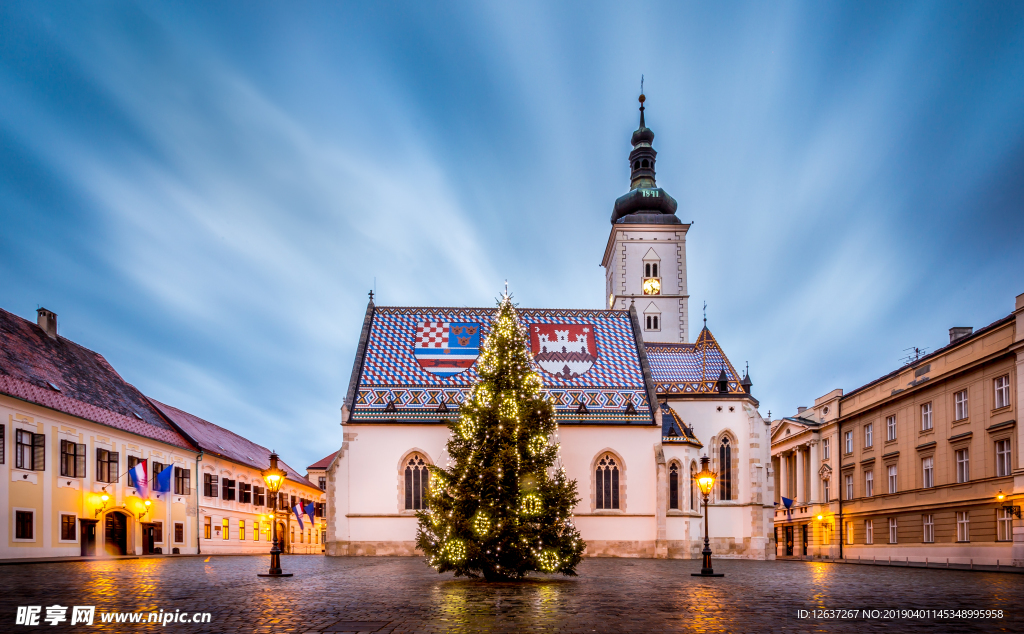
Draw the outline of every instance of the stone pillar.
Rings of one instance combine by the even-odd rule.
[[[796,466],[796,500],[798,504],[805,503],[806,501],[806,493],[804,489],[804,476],[805,470],[802,447],[798,447],[795,452]]]
[[[818,443],[817,439],[810,442],[810,459],[809,463],[810,477],[810,502],[821,502],[820,485],[820,479],[818,473],[820,468]]]
[[[667,529],[666,520],[667,510],[668,484],[667,469],[662,445],[657,443],[654,447],[657,473],[656,514],[657,525],[654,558],[667,558],[667,543],[666,539]]]
[[[793,498],[789,489],[788,452],[779,453],[780,477],[780,496],[789,498]]]

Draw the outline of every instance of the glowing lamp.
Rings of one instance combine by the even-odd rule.
[[[822,521],[824,519],[823,515],[820,515],[820,513],[817,517],[818,521]]]
[[[724,577],[723,573],[714,573],[711,561],[712,552],[710,548],[708,525],[708,500],[717,477],[716,473],[710,470],[708,456],[704,455],[701,459],[702,470],[693,476],[703,496],[705,525],[704,530],[705,536],[704,543],[702,568],[700,573],[692,573],[692,576],[711,577]]]
[[[1003,493],[1000,489],[997,495],[997,500],[999,500],[1001,501],[1005,499],[1005,495]]]
[[[260,473],[267,485],[268,490],[273,496],[274,501],[288,473],[279,468],[279,458],[275,451],[270,454],[270,467]],[[269,573],[257,575],[261,577],[291,577],[292,573],[283,573],[280,564],[280,557],[281,551],[278,545],[276,534],[276,522],[271,521],[272,534],[271,539],[272,547],[270,552],[271,556]],[[275,514],[270,514],[272,521]]]

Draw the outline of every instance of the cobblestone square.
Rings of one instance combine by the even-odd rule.
[[[209,559],[191,557],[0,566],[0,632],[75,630],[205,632],[329,632],[351,630],[391,633],[434,632],[653,632],[920,631],[1021,631],[1024,627],[1021,604],[1024,593],[1024,575],[805,562],[715,561],[715,569],[726,577],[704,580],[689,576],[701,566],[697,560],[588,559],[580,567],[580,578],[538,578],[519,583],[492,584],[433,573],[420,558],[327,558],[316,556],[289,556],[282,562],[291,579],[257,578],[267,568],[267,556],[214,556]],[[1001,619],[868,618],[829,620],[797,618],[800,609],[984,609],[1004,611]],[[17,606],[53,606],[96,605],[96,625],[15,626]],[[99,624],[101,612],[114,611],[211,612],[209,624]]]

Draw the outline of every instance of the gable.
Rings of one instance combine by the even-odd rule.
[[[458,409],[471,387],[480,379],[475,367],[480,348],[489,333],[496,310],[479,308],[420,308],[374,307],[362,357],[357,360],[357,381],[347,422],[439,423],[458,418]],[[520,324],[527,328],[534,366],[553,401],[558,423],[654,424],[647,387],[629,311],[533,309],[519,309]]]

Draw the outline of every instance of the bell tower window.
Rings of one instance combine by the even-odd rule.
[[[643,258],[643,269],[642,290],[644,295],[660,295],[662,286],[660,275],[660,258],[652,247]]]
[[[644,323],[646,331],[660,331],[661,312],[652,301],[644,312]]]

